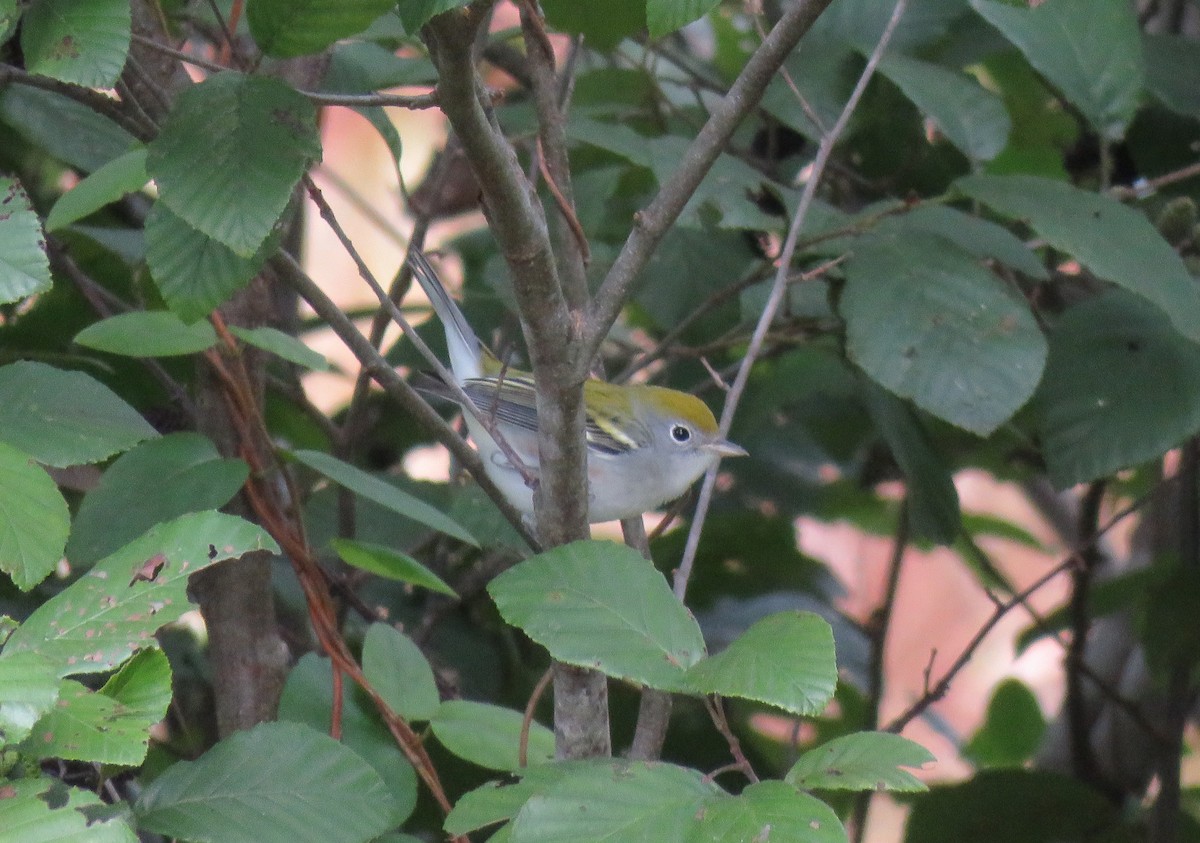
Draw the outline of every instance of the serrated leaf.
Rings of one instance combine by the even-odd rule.
[[[464,834],[512,818],[530,797],[540,792],[554,782],[570,774],[575,769],[595,762],[581,761],[562,761],[531,766],[516,771],[521,778],[513,783],[505,784],[494,780],[462,795],[446,818],[443,828],[449,834]]]
[[[972,256],[944,240],[912,232],[906,237],[885,234],[865,240],[846,263],[847,282],[841,298],[841,311],[846,321],[847,349],[851,359],[879,384],[942,419],[980,435],[988,435],[1009,418],[1030,398],[1041,376],[1046,354],[1046,343],[1028,307]]]
[[[25,453],[0,442],[0,570],[9,575],[18,588],[27,592],[52,572],[61,559],[70,527],[70,514],[66,502],[52,478]]]
[[[697,771],[668,764],[606,760],[576,766],[566,775],[551,783],[527,801],[512,822],[512,840],[516,843],[592,843],[609,840],[624,843],[685,843],[692,840],[698,817],[704,808],[722,797],[723,792]]]
[[[919,768],[937,759],[922,746],[898,735],[884,732],[860,732],[839,737],[804,753],[787,774],[786,782],[807,790],[870,791],[887,790],[905,792],[923,791],[928,787],[902,767]]]
[[[324,452],[308,450],[290,451],[293,458],[349,490],[397,513],[478,548],[477,540],[444,513],[412,495]]]
[[[28,735],[39,718],[54,707],[60,688],[60,681],[52,664],[36,653],[26,652],[0,658],[0,746],[16,745]]]
[[[713,693],[754,700],[772,705],[798,715],[816,714],[822,710],[836,689],[837,671],[832,630],[827,622],[817,615],[805,612],[780,612],[761,619],[743,633],[724,650],[697,663],[688,670],[685,679],[690,689],[705,694]]]
[[[140,827],[166,835],[214,843],[266,843],[302,840],[335,840],[351,843],[369,840],[389,828],[388,794],[380,777],[360,756],[326,735],[295,723],[266,723],[223,739],[195,762],[178,762],[148,785],[134,807]]]
[[[1200,341],[1200,290],[1179,255],[1166,242],[1144,215],[1106,195],[1081,190],[1065,183],[1029,176],[1002,176],[980,175],[966,177],[954,183],[960,191],[1005,215],[1023,220],[1052,245],[1076,258],[1093,273],[1154,303],[1167,313],[1178,331],[1191,339]]]
[[[343,743],[358,754],[377,771],[390,794],[391,826],[401,825],[409,816],[417,803],[417,775],[365,694],[350,693],[346,684],[341,697],[340,717]],[[279,720],[303,724],[318,731],[327,732],[332,721],[333,701],[332,665],[329,659],[308,652],[290,671],[279,705]]]
[[[28,197],[20,183],[13,178],[0,176],[0,296],[0,304],[14,302],[49,289],[52,283],[41,225]]]
[[[87,87],[111,87],[115,85],[124,67],[131,39],[131,6],[127,0],[39,0],[31,4],[22,20],[21,44],[26,66],[30,72]]]
[[[419,562],[406,554],[386,547],[349,539],[335,539],[330,543],[337,554],[349,565],[380,576],[420,586],[453,597],[458,596],[454,590],[439,577]]]
[[[107,318],[92,324],[75,336],[74,342],[95,350],[131,357],[162,357],[194,354],[214,346],[217,341],[215,330],[207,321],[188,325],[173,313],[166,311],[132,311]]]
[[[441,703],[430,723],[433,733],[446,749],[462,758],[487,769],[515,771],[521,768],[519,757],[520,735],[523,719],[521,712],[489,704],[464,700],[451,700]],[[554,734],[548,728],[535,721],[530,724],[527,753],[528,765],[546,764],[554,758],[555,747]]]
[[[360,33],[377,18],[395,7],[395,0],[258,0],[247,7],[247,20],[254,39],[265,54],[278,57],[293,57],[320,52],[342,38]]]
[[[1060,488],[1102,477],[1118,470],[1157,457],[1200,429],[1200,346],[1177,335],[1162,312],[1128,293],[1114,291],[1067,310],[1050,334],[1050,355],[1044,379],[1034,400],[1034,414],[1050,479]]]
[[[184,320],[190,322],[205,316],[250,282],[274,246],[273,238],[268,238],[259,253],[249,258],[239,256],[226,246],[193,227],[160,202],[156,202],[148,214],[145,227],[146,260],[153,279],[167,305]]]
[[[256,550],[278,551],[276,545],[261,528],[235,517],[215,512],[188,514],[158,526],[101,561],[78,580],[37,608],[11,636],[0,658],[19,652],[36,651],[54,664],[59,676],[105,672],[124,662],[131,654],[152,644],[155,630],[177,619],[191,607],[186,595],[189,576],[211,565]]]
[[[1019,49],[1036,69],[1061,91],[1069,102],[1080,110],[1096,130],[1109,140],[1120,140],[1139,105],[1145,79],[1136,11],[1126,0],[1054,0],[1027,9],[996,0],[971,0],[971,5]]]
[[[155,525],[187,513],[220,508],[225,505],[245,482],[249,469],[242,460],[222,458],[209,438],[196,433],[180,432],[145,442],[122,455],[106,469],[98,484],[85,495],[76,515],[67,547],[67,558],[75,565],[90,565],[141,535]],[[148,488],[155,488],[155,495],[146,495]]]
[[[321,156],[314,106],[306,97],[279,81],[265,76],[250,76],[224,71],[180,93],[157,138],[151,143],[146,166],[158,185],[161,202],[195,229],[229,248],[235,255],[248,259],[253,257],[278,223],[303,172]]]
[[[886,221],[881,225],[881,230],[911,231],[920,230],[947,240],[976,257],[996,260],[1036,280],[1049,280],[1049,272],[1031,249],[1007,229],[996,223],[945,205],[926,204],[900,216]]]
[[[658,38],[673,32],[702,17],[718,5],[721,0],[646,0],[646,20],[651,38]]]
[[[487,587],[504,619],[544,646],[555,659],[663,690],[686,690],[684,672],[699,660],[704,652],[703,638],[696,621],[672,593],[661,573],[634,549],[613,542],[581,541],[552,549],[520,563],[493,580]]]
[[[951,143],[972,161],[991,161],[1006,146],[1012,123],[1000,97],[982,87],[970,76],[896,53],[889,53],[879,65],[880,72],[891,80],[918,109],[932,120]]]
[[[423,721],[430,720],[438,709],[440,700],[435,678],[431,667],[422,652],[412,640],[396,629],[386,624],[376,623],[369,627],[363,643],[362,664],[366,677],[392,709],[409,720]]]
[[[48,778],[7,779],[3,785],[4,797],[0,799],[0,826],[7,841],[58,843],[138,843],[138,838],[123,817],[97,821],[93,814],[105,806],[94,792],[65,786],[60,780]]]
[[[232,334],[247,344],[269,352],[285,360],[306,368],[318,371],[329,371],[331,367],[327,359],[322,355],[314,351],[297,338],[274,328],[264,327],[249,329],[236,326],[229,326]]]
[[[127,194],[138,191],[146,185],[149,179],[145,165],[147,152],[144,146],[139,146],[108,162],[79,182],[56,201],[46,219],[46,230],[52,232],[63,228],[86,217]]]
[[[158,434],[137,412],[101,383],[80,372],[65,371],[40,363],[24,361],[0,367],[0,440],[28,453],[43,464],[58,467],[97,462]]]
[[[164,717],[172,696],[171,671],[166,655],[156,647],[139,652],[97,692],[73,680],[63,680],[57,703],[50,712],[40,719],[21,749],[34,758],[59,758],[96,763],[136,766],[144,760],[148,749],[150,728]]]
[[[736,797],[713,800],[706,804],[693,835],[687,839],[692,843],[744,843],[749,840],[758,843],[846,843],[848,838],[840,820],[830,807],[818,799],[782,782],[769,780],[750,784]]]

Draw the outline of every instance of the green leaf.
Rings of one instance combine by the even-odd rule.
[[[12,178],[0,176],[0,204],[5,209],[0,218],[0,304],[10,303],[50,289],[52,282],[41,226],[28,197],[20,183]]]
[[[181,92],[157,137],[150,145],[147,167],[159,187],[160,201],[192,227],[219,242],[244,259],[253,257],[278,223],[302,174],[321,154],[314,107],[308,99],[280,81],[264,76],[248,76],[223,71]]]
[[[242,460],[222,458],[211,441],[198,433],[181,432],[146,442],[125,453],[106,469],[98,485],[86,494],[76,515],[67,548],[68,559],[75,565],[90,565],[141,535],[155,525],[187,513],[221,508],[241,489],[249,470]],[[146,489],[156,489],[155,495],[146,495]]]
[[[1144,82],[1144,71],[1138,22],[1134,8],[1125,0],[1053,0],[1028,9],[995,0],[971,0],[971,5],[1023,53],[1030,63],[1082,113],[1095,130],[1109,140],[1121,139],[1139,106]]]
[[[157,647],[139,652],[97,692],[73,680],[63,680],[57,703],[52,710],[38,721],[22,748],[23,752],[40,759],[53,758],[130,766],[142,764],[148,749],[150,728],[164,717],[172,695],[171,672],[167,657]]]
[[[961,784],[936,788],[915,802],[907,824],[905,843],[962,843],[966,841],[986,841],[990,843],[1047,843],[1104,839],[1127,840],[1124,836],[1111,837],[1103,832],[1121,825],[1120,809],[1096,790],[1075,779],[1044,771],[998,770],[981,772]]]
[[[343,561],[352,566],[389,579],[405,582],[453,597],[458,597],[455,591],[439,577],[419,562],[406,554],[383,546],[349,539],[333,539],[331,546]]]
[[[1158,34],[1142,34],[1143,50],[1146,62],[1147,86],[1154,97],[1176,113],[1195,118],[1200,117],[1200,88],[1192,82],[1200,76],[1200,43],[1189,37]]]
[[[461,796],[445,820],[444,829],[448,834],[464,834],[513,818],[529,798],[539,793],[549,785],[571,773],[574,769],[586,766],[596,762],[582,761],[563,761],[526,767],[515,772],[522,778],[515,782],[506,784],[493,780]]]
[[[412,812],[417,800],[417,775],[365,694],[350,691],[347,685],[341,697],[342,741],[372,766],[382,779],[390,795],[390,824],[398,827]],[[333,696],[332,665],[329,659],[309,652],[302,657],[289,673],[279,706],[279,720],[304,724],[317,731],[327,732],[332,721]]]
[[[188,325],[173,313],[166,311],[132,311],[104,319],[89,326],[75,336],[74,342],[95,350],[131,357],[162,357],[194,354],[212,347],[217,341],[215,330],[207,321]]]
[[[87,106],[64,95],[23,85],[11,85],[0,94],[0,117],[31,143],[71,166],[87,172],[93,171],[126,152],[137,141],[116,123]]]
[[[249,329],[230,325],[230,332],[245,343],[269,352],[285,360],[308,369],[320,371],[330,371],[332,367],[324,356],[314,351],[297,338],[274,328],[264,327]]]
[[[961,528],[961,509],[951,470],[945,458],[938,451],[916,413],[906,404],[891,394],[872,384],[867,384],[863,391],[864,403],[877,430],[885,441],[904,477],[907,488],[908,521],[914,536],[941,544],[951,544],[959,535]]]
[[[410,494],[349,464],[323,452],[308,450],[290,451],[293,458],[349,490],[397,513],[473,546],[479,546],[476,540],[463,528],[442,512]]]
[[[241,257],[226,246],[196,229],[169,210],[163,202],[156,202],[148,214],[145,227],[146,260],[154,281],[167,305],[185,321],[194,321],[205,316],[248,283],[257,272],[274,246],[274,238],[269,237],[258,254],[250,258]]]
[[[442,13],[468,4],[469,0],[399,0],[398,13],[406,32],[415,35],[433,17]]]
[[[512,836],[514,843],[594,843],[598,841],[619,841],[623,843],[691,843],[698,817],[708,805],[722,797],[722,791],[696,771],[668,764],[605,760],[572,768],[566,776],[550,784],[526,802],[513,821]]]
[[[694,835],[688,838],[689,843],[742,843],[749,841],[771,843],[846,843],[848,837],[842,824],[831,808],[820,800],[783,782],[768,780],[748,785],[737,797],[713,800],[706,804],[699,818]]]
[[[125,0],[36,0],[29,8],[22,20],[21,45],[26,67],[30,72],[86,87],[111,87],[115,85],[123,69],[130,45],[131,5]]]
[[[976,257],[997,260],[1035,280],[1049,280],[1049,272],[1029,247],[1007,229],[995,223],[945,205],[925,204],[897,217],[884,221],[879,230],[892,230],[900,232],[923,231],[947,240]]]
[[[924,791],[927,786],[902,767],[919,768],[937,759],[921,745],[900,736],[883,732],[860,732],[839,737],[804,753],[787,774],[786,781],[805,790],[860,791],[887,790],[905,792]]]
[[[70,526],[70,515],[67,504],[52,478],[26,454],[0,442],[0,570],[9,575],[16,586],[25,592],[39,583],[53,571],[62,557]]]
[[[0,787],[0,824],[5,840],[25,843],[138,843],[138,837],[123,818],[97,820],[95,814],[105,807],[95,792],[65,786],[60,780],[48,778],[7,779]]]
[[[1034,414],[1050,478],[1060,488],[1102,477],[1161,455],[1200,429],[1200,347],[1176,334],[1162,312],[1125,292],[1114,291],[1069,309],[1050,332],[1050,354],[1045,376],[1034,402]]]
[[[704,651],[703,637],[694,618],[675,597],[661,574],[638,552],[626,546],[605,541],[579,541],[547,551],[524,561],[494,579],[487,587],[504,619],[545,647],[555,659],[664,690],[686,690],[685,671],[700,659]]]
[[[1040,378],[1046,355],[1046,343],[1028,307],[972,256],[940,238],[912,233],[905,237],[885,234],[865,240],[846,264],[847,282],[841,298],[841,311],[846,321],[848,354],[873,380],[936,416],[979,435],[988,435],[1015,413],[1032,394]]]
[[[189,576],[217,562],[258,550],[278,551],[263,529],[235,517],[215,512],[188,514],[158,526],[95,565],[92,570],[36,609],[10,637],[0,659],[21,652],[34,651],[52,662],[60,676],[107,672],[123,662],[133,653],[153,644],[153,633],[160,627],[176,620],[191,607],[186,597]]]
[[[696,691],[706,694],[712,693],[760,701],[798,715],[810,715],[820,712],[836,690],[837,676],[833,634],[829,624],[817,615],[805,612],[779,612],[759,620],[737,638],[723,651],[698,662],[687,671],[686,684]]]
[[[671,33],[702,17],[718,5],[720,0],[646,0],[646,19],[651,38],[658,38]]]
[[[1000,97],[982,87],[968,74],[953,71],[897,53],[889,53],[879,65],[880,72],[890,79],[918,109],[932,120],[951,143],[972,161],[990,161],[1006,146],[1012,123]]]
[[[433,671],[422,652],[412,640],[393,627],[382,623],[375,623],[369,627],[363,643],[362,664],[366,677],[392,709],[409,720],[423,721],[430,720],[438,709],[440,699]]]
[[[42,715],[51,710],[59,697],[60,681],[52,664],[35,653],[27,652],[0,658],[0,747],[17,744],[25,738]]]
[[[52,232],[63,228],[88,216],[98,210],[128,194],[142,189],[149,179],[146,169],[147,150],[143,146],[139,146],[108,162],[82,180],[57,200],[46,219],[46,230]]]
[[[1154,303],[1167,313],[1178,330],[1190,339],[1200,340],[1200,291],[1179,255],[1170,247],[1145,216],[1108,196],[1081,190],[1068,184],[1030,176],[1001,176],[979,175],[959,179],[955,184],[960,191],[1005,215],[1021,219],[1056,248],[1071,254],[1093,273]]]
[[[964,755],[980,766],[997,767],[1019,767],[1032,758],[1041,743],[1046,723],[1037,699],[1028,687],[1017,679],[1007,679],[996,688],[988,705],[985,722],[963,748]]]
[[[395,6],[395,0],[258,0],[247,7],[247,21],[255,41],[264,53],[278,57],[293,57],[320,52],[339,40],[359,33],[368,27],[372,22]]]
[[[195,762],[178,762],[146,787],[134,808],[140,827],[165,835],[214,843],[291,843],[298,840],[334,840],[350,843],[369,840],[389,828],[388,795],[378,774],[358,755],[325,734],[295,723],[266,723],[223,739]]]
[[[804,39],[802,47],[791,54],[783,66],[788,74],[777,73],[769,84],[762,98],[762,108],[790,128],[816,142],[835,124],[853,89],[861,68],[861,60],[853,48],[841,38],[821,38],[813,36]],[[842,4],[840,0],[821,17],[836,11]],[[797,98],[795,91],[799,91],[808,109]],[[821,122],[819,126],[813,122],[813,115]]]
[[[544,0],[541,4],[548,23],[557,31],[584,36],[589,47],[598,50],[607,50],[616,46],[624,38],[632,35],[646,28],[646,3],[642,0],[593,0],[583,4],[575,0]]]
[[[464,700],[452,700],[441,703],[430,723],[434,734],[447,750],[462,758],[487,769],[514,771],[521,769],[519,759],[520,735],[523,719],[521,712],[483,703]],[[528,764],[533,765],[546,763],[554,759],[555,745],[553,732],[535,721],[530,724],[528,739]]]
[[[156,431],[132,408],[105,386],[85,374],[57,369],[41,363],[23,361],[0,367],[0,440],[26,452],[43,464],[58,467],[97,462],[156,435]]]

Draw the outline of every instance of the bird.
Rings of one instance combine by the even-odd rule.
[[[589,378],[583,385],[588,486],[588,522],[594,523],[638,517],[676,499],[721,458],[748,455],[744,449],[722,437],[712,411],[700,398],[682,391],[647,384],[615,384]],[[413,274],[443,326],[450,356],[450,373],[478,411],[478,417],[445,382],[425,377],[417,387],[423,392],[451,400],[463,407],[465,423],[490,478],[515,508],[529,518],[534,511],[533,492],[526,476],[537,477],[539,463],[536,388],[532,373],[504,366],[481,342],[439,276],[419,249],[412,248],[407,259]]]

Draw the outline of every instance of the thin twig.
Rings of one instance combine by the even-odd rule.
[[[438,107],[438,100],[436,92],[417,95],[405,95],[382,93],[352,94],[306,91],[298,91],[304,96],[318,105],[331,106],[341,106],[357,108],[364,107],[399,107],[414,110],[418,110]]]
[[[520,514],[508,501],[488,476],[479,456],[400,376],[360,332],[354,324],[303,270],[292,256],[281,253],[273,257],[270,263],[281,279],[300,295],[338,336],[385,392],[450,450],[472,476],[530,548],[537,550],[541,545],[529,530]]]
[[[593,300],[586,322],[580,377],[586,375],[587,365],[618,316],[633,286],[657,245],[680,214],[744,117],[752,111],[783,62],[832,0],[797,0],[788,9],[757,50],[753,53],[727,93],[684,153],[680,165],[647,207],[635,215],[634,226],[621,251]]]
[[[1076,555],[1072,555],[1056,565],[1011,599],[998,605],[989,618],[979,629],[939,680],[930,687],[928,683],[932,673],[932,658],[926,673],[926,689],[920,698],[901,714],[884,727],[884,731],[899,733],[914,719],[919,716],[934,702],[944,697],[955,677],[969,661],[987,636],[1006,615],[1055,578],[1073,568],[1077,563]]]
[[[736,767],[740,771],[753,783],[757,783],[761,780],[742,750],[740,742],[732,730],[725,714],[720,696],[704,697],[704,703],[712,721],[720,734],[725,738]]]
[[[537,482],[537,476],[525,463],[508,442],[491,417],[481,412],[469,395],[465,392],[455,376],[429,347],[404,316],[397,305],[379,283],[341,226],[322,193],[309,176],[305,175],[302,179],[309,196],[317,207],[321,216],[330,227],[357,267],[360,276],[375,294],[383,309],[400,328],[405,335],[463,407],[464,411],[469,412],[490,435],[513,468],[520,473],[526,484],[532,489]]]
[[[720,425],[721,435],[727,435],[749,378],[751,369],[762,348],[769,328],[783,302],[787,289],[787,282],[798,239],[834,148],[845,129],[880,61],[907,5],[907,0],[897,0],[891,16],[849,98],[830,132],[822,138],[806,184],[780,254],[777,272],[766,304],[760,317],[723,408]],[[714,466],[705,474],[681,561],[674,580],[674,593],[683,601],[699,544],[699,539],[715,486],[719,466]]]
[[[523,768],[528,767],[528,747],[529,735],[537,706],[552,680],[554,675],[553,668],[548,668],[536,684],[532,691],[525,708],[519,737],[518,756],[518,767]]]
[[[1102,560],[1102,556],[1093,537],[1099,525],[1100,509],[1106,485],[1102,480],[1091,484],[1083,498],[1080,510],[1077,534],[1088,544],[1078,555],[1079,563],[1072,572],[1072,588],[1070,600],[1072,631],[1066,658],[1066,691],[1064,707],[1067,715],[1072,771],[1077,778],[1094,786],[1103,786],[1102,777],[1089,738],[1090,729],[1080,667],[1085,663],[1088,636],[1091,625],[1091,586],[1095,570]]]
[[[909,503],[907,498],[900,504],[883,600],[871,618],[867,629],[870,646],[870,659],[867,690],[868,697],[866,730],[877,729],[884,691],[885,662],[887,637],[895,607],[905,551],[909,542]],[[863,842],[873,793],[866,791],[858,795],[854,807],[853,824],[853,838],[856,843]]]

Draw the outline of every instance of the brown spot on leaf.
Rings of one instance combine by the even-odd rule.
[[[158,553],[151,557],[134,568],[133,577],[130,582],[130,586],[139,581],[150,582],[154,582],[162,571],[168,566],[168,560],[164,554]]]
[[[14,786],[8,784],[0,786],[0,799],[14,798],[17,794]]]

